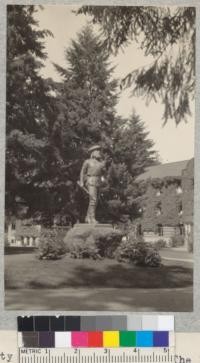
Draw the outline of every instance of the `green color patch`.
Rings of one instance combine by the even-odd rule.
[[[120,347],[135,347],[136,345],[136,332],[134,331],[120,331]]]

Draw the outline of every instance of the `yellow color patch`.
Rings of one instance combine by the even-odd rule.
[[[104,331],[103,334],[103,347],[111,347],[109,348],[115,347],[119,347],[119,331]]]

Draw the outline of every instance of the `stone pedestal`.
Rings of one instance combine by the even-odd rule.
[[[69,243],[69,239],[71,238],[71,240],[79,239],[83,237],[83,242],[84,240],[84,235],[95,235],[95,232],[99,232],[105,234],[110,233],[115,230],[114,229],[112,225],[113,224],[103,224],[99,223],[97,224],[81,223],[77,223],[68,231],[63,241]]]
[[[113,230],[114,231],[112,224],[104,224],[98,223],[98,224],[80,223],[76,223],[73,227],[72,229],[76,235],[76,232],[79,236],[80,235],[86,231],[90,230],[91,232],[100,231],[100,233],[102,229],[103,234]]]

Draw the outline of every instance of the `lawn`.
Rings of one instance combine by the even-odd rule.
[[[120,263],[114,260],[108,259],[100,261],[71,259],[67,256],[61,260],[55,261],[43,261],[37,260],[34,254],[5,255],[5,308],[9,310],[35,310],[84,311],[152,311],[156,312],[161,311],[192,311],[193,307],[193,267],[191,263],[163,260],[163,265],[159,268],[136,267],[130,264]]]
[[[193,282],[193,270],[190,264],[178,262],[165,261],[160,268],[141,267],[126,263],[120,263],[111,259],[98,260],[96,261],[88,259],[83,260],[73,259],[67,256],[60,260],[55,261],[39,260],[32,254],[19,254],[17,255],[9,255],[5,256],[5,285],[6,289],[42,288],[40,289],[51,288],[56,289],[70,287],[89,287],[94,288],[98,287],[117,288],[144,288],[148,289],[159,288],[182,288],[192,286]]]

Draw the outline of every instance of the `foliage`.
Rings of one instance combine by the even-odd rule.
[[[116,52],[121,48],[125,47],[132,42],[137,42],[146,56],[151,56],[152,61],[150,65],[134,70],[123,79],[121,85],[123,87],[133,87],[133,94],[139,96],[145,96],[148,102],[160,99],[163,103],[165,108],[163,117],[165,124],[170,117],[178,124],[190,114],[190,98],[194,96],[195,80],[195,7],[155,7],[151,6],[147,7],[141,6],[82,6],[77,12],[91,15],[93,24],[99,24],[105,39],[105,46],[112,52]]]
[[[40,193],[42,182],[46,187],[47,192],[51,183],[46,174],[46,156],[49,152],[50,148],[50,141],[48,137],[49,120],[53,118],[54,110],[52,99],[50,82],[46,81],[41,77],[40,72],[43,66],[42,62],[46,59],[45,48],[43,43],[46,36],[52,35],[49,31],[39,29],[34,17],[36,10],[35,6],[13,5],[8,5],[7,10],[7,69],[6,136],[7,145],[6,154],[6,211],[7,215],[15,215],[15,217],[23,217],[29,215],[33,216],[34,212],[39,209],[39,200],[47,208],[47,201],[50,200],[49,193]],[[20,212],[20,205],[23,207]]]
[[[152,140],[148,138],[148,134],[145,130],[144,125],[137,114],[134,111],[129,119],[119,119],[116,124],[113,134],[113,139],[112,162],[108,171],[107,182],[102,189],[102,197],[106,207],[105,208],[104,215],[107,219],[111,218],[112,221],[116,223],[125,223],[128,219],[132,220],[138,217],[139,206],[137,201],[139,196],[144,192],[142,186],[135,183],[137,176],[143,172],[145,168],[156,163],[157,161],[156,153],[153,149],[153,144]]]
[[[65,245],[63,241],[63,236],[61,235],[59,230],[56,230],[56,228],[51,228],[53,229],[42,229],[41,236],[40,234],[40,239],[38,253],[38,258],[42,260],[56,260],[62,258],[62,256],[66,253],[66,249]]]
[[[55,66],[63,81],[59,83],[56,90],[59,110],[56,128],[59,141],[59,146],[64,164],[63,169],[67,169],[68,175],[63,174],[63,185],[66,180],[72,185],[70,186],[67,199],[63,194],[63,190],[59,193],[60,205],[63,208],[60,211],[63,215],[72,211],[73,219],[83,221],[86,211],[87,202],[88,196],[84,194],[82,190],[78,189],[77,182],[83,162],[88,156],[88,149],[92,144],[97,143],[101,144],[106,152],[105,157],[109,156],[107,152],[110,148],[112,131],[115,118],[115,107],[117,99],[116,88],[118,83],[111,78],[113,70],[109,64],[109,56],[98,37],[94,35],[91,28],[86,27],[78,34],[76,42],[73,40],[65,52],[67,65],[65,69],[56,64]],[[62,178],[60,174],[58,178]]]
[[[180,213],[180,209],[182,208],[182,194],[177,194],[177,187],[180,185],[181,179],[170,177],[172,178],[160,179],[156,179],[155,181],[149,180],[145,181],[143,188],[143,193],[138,198],[138,203],[140,206],[142,211],[139,219],[138,220],[141,224],[143,229],[148,230],[155,230],[156,226],[160,224],[163,225],[177,226],[181,223],[182,217]],[[159,189],[159,195],[156,193]]]
[[[56,69],[63,78],[63,83],[58,86],[58,93],[60,104],[60,113],[59,117],[63,131],[63,141],[67,140],[67,136],[72,138],[73,148],[68,150],[72,159],[77,159],[80,149],[83,153],[83,159],[87,154],[87,149],[90,144],[101,142],[105,144],[110,149],[110,139],[113,129],[112,129],[115,118],[115,112],[114,108],[117,101],[117,81],[112,79],[113,68],[109,64],[109,56],[102,44],[100,38],[93,33],[92,28],[87,26],[79,33],[76,41],[72,40],[70,47],[65,51],[68,67],[65,69],[55,64]],[[70,126],[72,126],[71,133],[67,134],[70,130]]]
[[[139,241],[138,243],[137,239],[131,239],[133,240],[128,240],[123,242],[118,248],[116,252],[116,258],[121,262],[126,262],[128,261],[135,264],[136,265],[141,265],[153,267],[159,267],[161,263],[161,259],[157,249],[156,248],[152,248],[150,244],[143,242],[145,241]]]
[[[171,237],[171,241],[172,247],[179,247],[184,245],[184,236],[180,235],[175,235]]]
[[[147,252],[145,259],[145,266],[154,267],[160,267],[161,263],[161,258],[157,249],[149,249]]]
[[[168,247],[168,243],[165,241],[167,240],[161,239],[158,240],[152,243],[152,247],[153,246],[159,250],[163,248]]]
[[[98,250],[94,244],[93,242],[94,242],[92,238],[88,237],[88,238],[83,245],[83,241],[81,239],[73,240],[72,242],[72,246],[70,249],[70,256],[73,258],[83,259],[84,258],[90,258],[96,260],[96,259],[100,259],[100,255],[98,254]]]
[[[105,174],[107,177],[102,189],[97,212],[99,220],[116,221],[123,220],[125,215],[131,218],[135,217],[135,197],[138,192],[138,187],[134,185],[134,178],[148,166],[155,162],[155,155],[152,142],[145,131],[144,126],[137,115],[132,115],[130,120],[122,120],[116,114],[115,108],[118,96],[118,82],[113,77],[113,69],[110,65],[109,53],[106,49],[100,37],[95,35],[90,27],[85,27],[66,50],[66,68],[54,65],[61,76],[62,80],[56,83],[49,79],[45,80],[40,76],[43,62],[46,58],[43,41],[51,32],[40,30],[34,16],[37,8],[33,6],[13,6],[8,6],[7,104],[6,199],[6,214],[13,215],[19,218],[27,218],[31,217],[39,223],[48,226],[54,225],[55,219],[59,225],[74,224],[78,219],[83,222],[89,197],[77,186],[82,163],[88,157],[87,150],[92,144],[99,143],[102,147],[106,164]]]
[[[132,218],[135,212],[134,197],[134,179],[145,167],[154,163],[156,158],[153,149],[153,143],[148,137],[143,124],[137,115],[133,114],[129,120],[121,119],[116,115],[115,107],[117,100],[117,81],[112,78],[113,69],[109,65],[109,56],[100,38],[93,33],[91,28],[87,26],[79,33],[76,41],[72,41],[71,45],[66,51],[66,59],[69,65],[66,69],[56,65],[56,69],[63,78],[63,82],[58,85],[57,94],[60,111],[58,118],[58,130],[64,163],[70,165],[68,179],[72,184],[69,200],[74,199],[76,203],[65,207],[63,211],[72,210],[77,218],[79,214],[79,220],[83,221],[86,210],[87,201],[88,197],[81,190],[77,190],[75,183],[78,179],[82,163],[88,157],[87,152],[89,146],[94,143],[98,143],[102,146],[103,156],[106,160],[105,181],[101,188],[98,205],[97,216],[100,221],[118,222],[124,215],[128,215]],[[82,207],[76,209],[77,204]],[[61,193],[59,199],[63,199]],[[62,201],[67,203],[66,198]]]
[[[74,258],[89,258],[96,259],[108,257],[109,258],[113,258],[115,250],[121,242],[122,234],[118,231],[108,227],[104,228],[106,229],[95,227],[90,227],[82,229],[75,227],[68,232],[64,240],[68,254],[70,252],[70,256]]]
[[[133,111],[129,119],[119,119],[113,137],[114,141],[113,150],[113,158],[115,163],[125,164],[128,171],[130,175],[134,178],[141,174],[145,168],[154,164],[158,162],[156,153],[154,149],[154,143],[149,137],[149,132],[145,130],[145,125],[137,114]]]
[[[100,256],[104,257],[113,258],[114,256],[115,251],[120,244],[122,239],[122,234],[123,233],[118,230],[114,230],[110,228],[106,227],[104,230],[101,228],[96,230],[94,236],[95,240]]]

